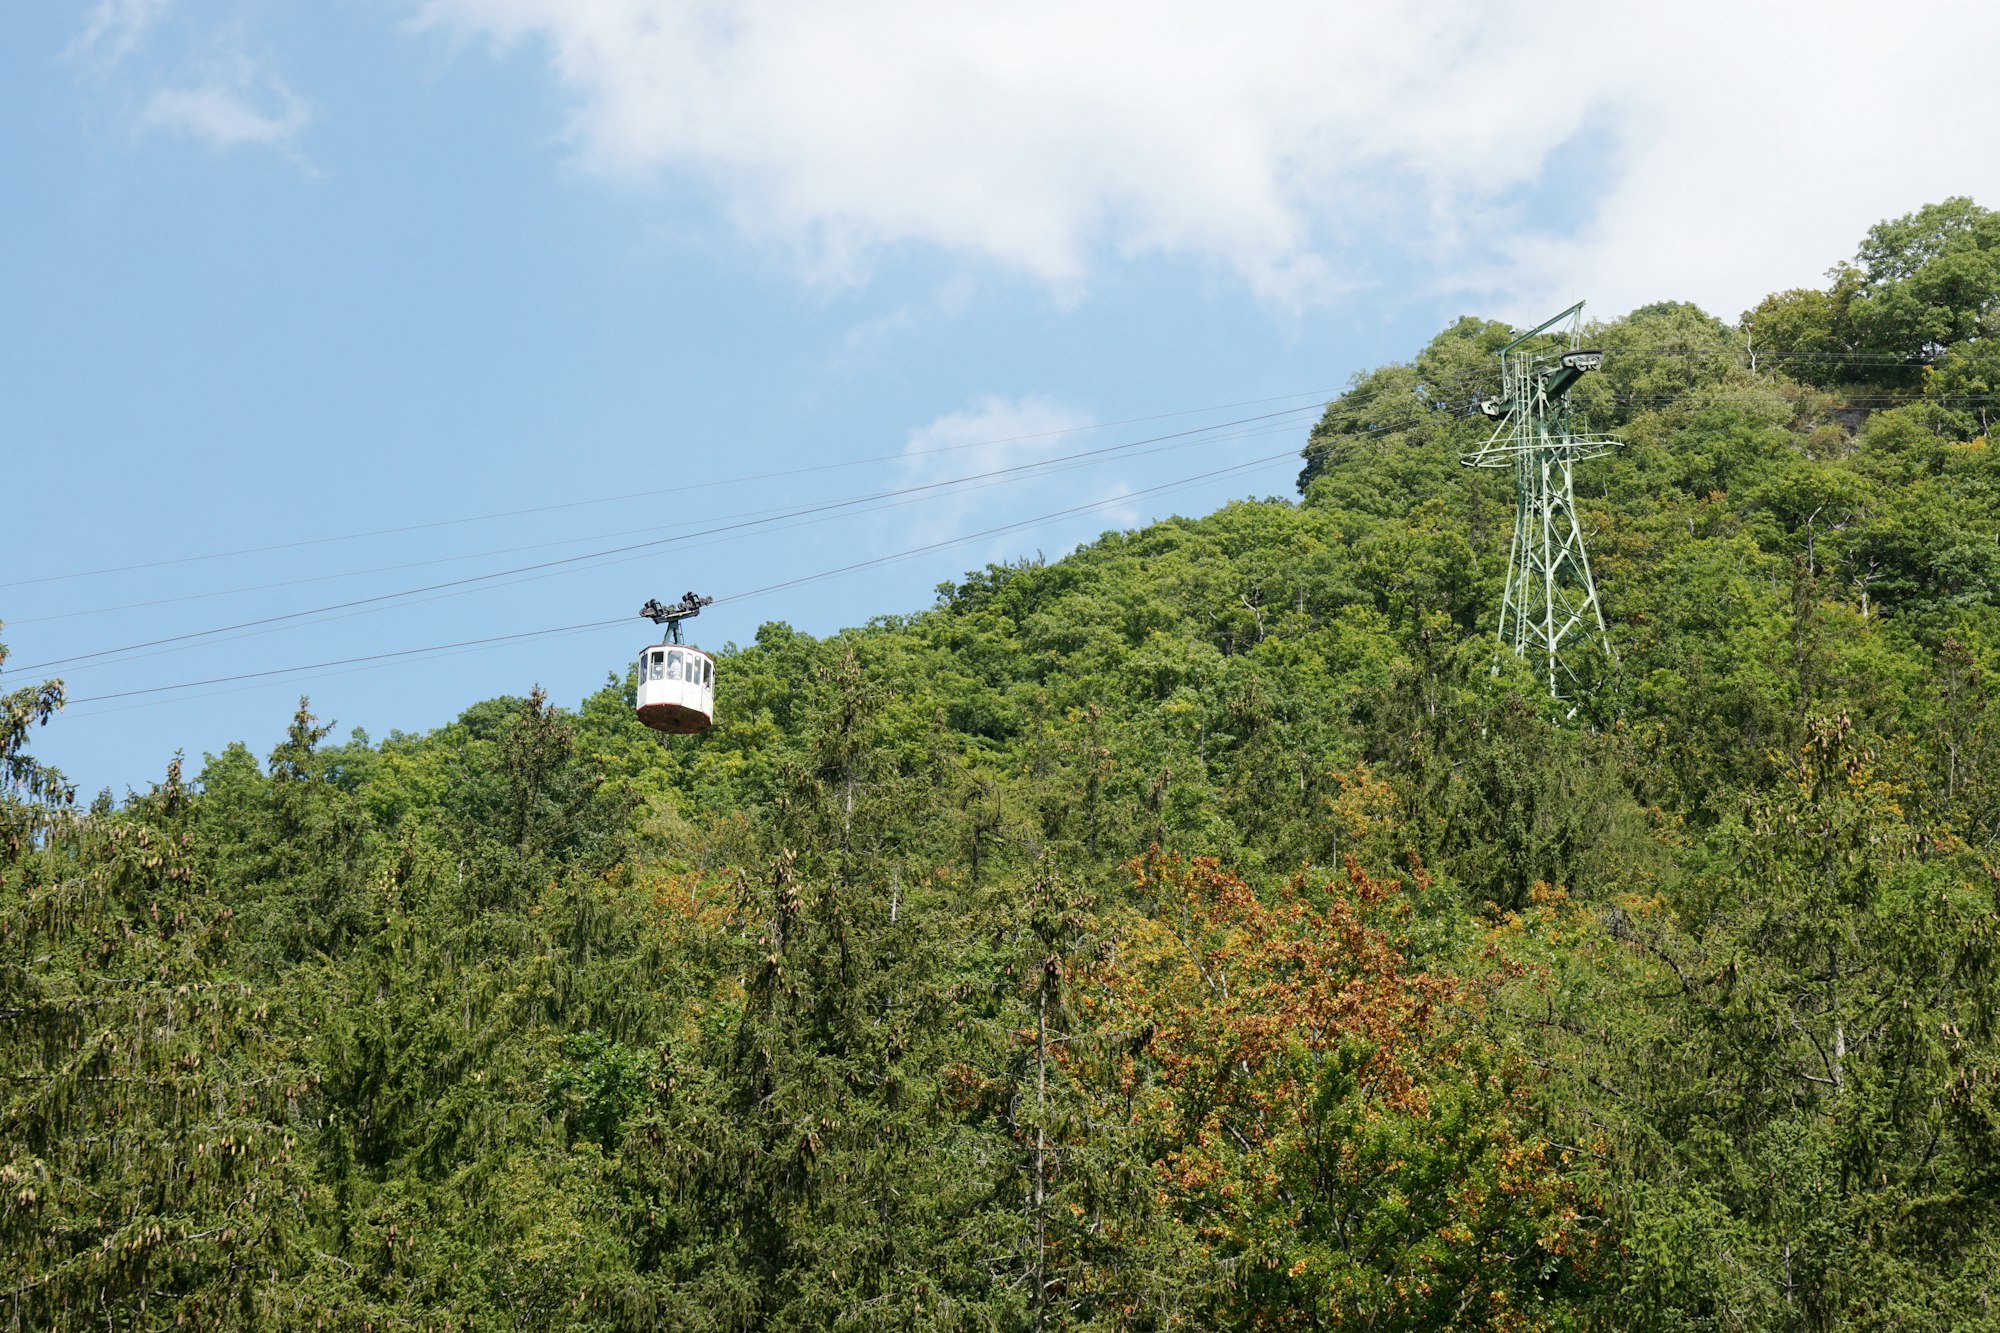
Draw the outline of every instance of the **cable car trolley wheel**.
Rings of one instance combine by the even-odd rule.
[[[682,644],[680,624],[713,600],[690,592],[678,603],[663,607],[656,599],[648,602],[640,614],[668,627],[664,642],[646,646],[639,655],[636,706],[638,719],[648,727],[666,734],[696,734],[712,729],[714,712],[714,659],[700,649]]]

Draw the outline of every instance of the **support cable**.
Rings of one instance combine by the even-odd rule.
[[[1310,404],[1186,431],[1174,432],[939,481],[888,489],[868,495],[807,506],[770,517],[749,519],[699,530],[689,534],[616,547],[317,607],[7,668],[3,675],[17,675],[172,643],[207,638],[237,630],[305,618],[326,612],[397,600],[427,592],[485,582],[527,572],[565,566],[617,554],[655,548],[693,537],[764,526],[786,518],[836,511],[886,499],[938,491],[971,482],[1045,469],[1053,464],[1122,453],[1152,444],[1322,408],[1323,404]]]
[[[1140,496],[1159,493],[1294,458],[1297,451],[1289,450],[1091,502],[941,540],[719,597],[715,603],[725,605],[751,600],[846,574],[1125,503]],[[325,661],[70,699],[72,705],[102,702],[325,669],[445,652],[543,636],[557,636],[631,624],[629,615],[616,618]]]
[[[0,589],[12,588],[252,555],[561,511],[638,499],[759,482],[991,446],[1088,432],[1302,397],[1316,400],[1307,407],[1324,405],[1325,393],[1313,391],[1131,417],[1111,422],[967,442],[914,451],[885,454],[637,492],[629,492],[532,507],[192,555],[0,582]]]

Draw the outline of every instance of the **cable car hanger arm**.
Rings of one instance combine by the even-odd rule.
[[[648,600],[638,614],[656,623],[667,626],[667,642],[678,644],[682,641],[680,625],[681,621],[698,615],[702,607],[713,603],[713,596],[703,596],[688,590],[677,603],[663,604],[656,598]]]

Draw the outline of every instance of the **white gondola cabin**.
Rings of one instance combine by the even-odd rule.
[[[640,615],[666,627],[666,641],[643,648],[638,664],[636,702],[638,719],[646,726],[667,734],[704,733],[713,727],[715,662],[707,654],[682,644],[681,622],[694,616],[714,599],[689,591],[677,603],[665,604],[652,598],[641,609]]]
[[[641,722],[658,731],[673,734],[688,734],[707,731],[713,727],[714,660],[696,648],[673,644],[653,644],[644,649],[640,657],[637,693],[637,714]]]

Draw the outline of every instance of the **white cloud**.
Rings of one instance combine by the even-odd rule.
[[[1128,488],[1093,469],[1073,469],[1038,477],[1030,465],[1042,460],[1073,454],[1102,443],[1089,433],[1095,422],[1089,413],[1043,399],[987,396],[959,411],[944,415],[911,432],[904,453],[902,486],[920,486],[1018,468],[1029,469],[1004,484],[981,483],[971,487],[939,487],[906,504],[882,510],[869,520],[874,546],[883,551],[906,549],[1125,494]],[[959,549],[951,558],[970,568],[1039,548],[1054,550],[1066,533],[1070,540],[1117,525],[1107,512],[1096,512],[1031,531],[1004,534]]]
[[[264,62],[249,55],[239,20],[211,32],[175,82],[156,88],[144,101],[134,123],[139,131],[186,135],[221,149],[251,146],[275,149],[311,173],[315,170],[293,149],[295,139],[312,121],[312,107]],[[109,74],[144,44],[174,0],[100,0],[67,52],[68,58],[89,63],[100,74]]]
[[[940,320],[948,320],[963,314],[975,294],[976,284],[967,276],[960,274],[946,280],[923,300],[906,302],[853,324],[841,334],[836,353],[827,367],[832,372],[846,373],[859,364],[888,353],[897,340]]]
[[[1654,299],[1690,299],[1731,320],[1772,289],[1825,285],[1825,269],[1851,255],[1867,226],[1952,195],[1967,194],[2000,208],[2000,163],[1992,133],[1939,62],[1941,34],[1981,50],[2000,38],[2000,10],[1916,4],[1884,23],[1880,11],[1835,3],[1827,6],[1746,6],[1667,19],[1658,12],[1630,23],[1624,85],[1603,86],[1595,98],[1615,139],[1595,208],[1562,231],[1521,228],[1505,241],[1508,264],[1492,276],[1497,290],[1550,307],[1590,295],[1595,313],[1611,314]]]
[[[857,279],[878,251],[912,241],[1020,271],[1074,297],[1105,262],[1156,252],[1218,263],[1279,304],[1321,300],[1363,279],[1354,256],[1400,248],[1451,292],[1477,293],[1523,315],[1586,293],[1600,314],[1661,297],[1693,298],[1731,316],[1771,287],[1815,280],[1873,221],[1954,192],[2000,198],[2000,159],[1970,102],[1978,76],[1969,63],[1956,85],[1936,43],[1976,52],[2000,39],[2000,8],[1915,1],[1894,16],[1854,0],[1814,4],[1551,5],[1542,0],[1382,0],[1363,6],[1284,0],[1225,7],[1206,0],[1024,0],[981,6],[870,0],[833,5],[803,0],[418,0],[422,25],[542,50],[573,101],[573,142],[588,164],[612,174],[694,173],[716,188],[745,232],[797,251],[812,273]],[[1549,222],[1549,180],[1567,180],[1573,215]],[[1564,151],[1591,142],[1596,179],[1577,179]]]
[[[193,85],[161,89],[152,95],[139,116],[140,129],[184,134],[223,150],[247,145],[287,150],[312,119],[311,107],[280,78],[244,60],[237,60],[227,69]]]
[[[134,51],[169,7],[171,0],[101,0],[90,13],[83,31],[70,46],[67,53],[72,59],[92,59],[107,65],[117,64]]]

